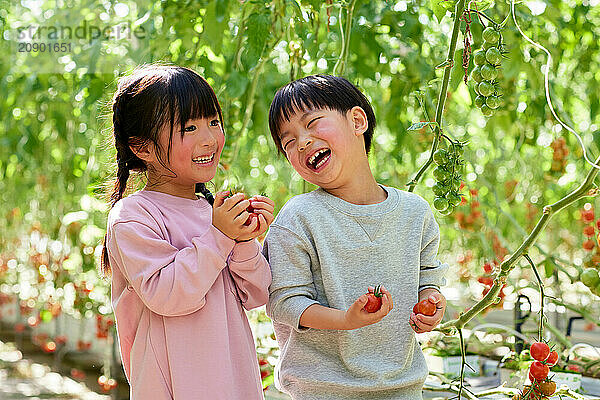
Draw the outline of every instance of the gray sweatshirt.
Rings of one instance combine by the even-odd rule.
[[[280,210],[265,239],[263,251],[271,266],[272,280],[266,314],[273,320],[275,333],[281,352],[275,375],[275,384],[278,389],[291,395],[294,400],[363,399],[422,399],[422,387],[428,372],[424,357],[408,321],[413,305],[417,303],[419,290],[445,284],[444,275],[448,267],[436,259],[439,242],[439,229],[428,203],[418,195],[382,185],[388,195],[384,202],[368,205],[351,204],[320,189],[294,197]],[[320,330],[299,326],[300,316],[312,303],[346,311],[358,297],[367,292],[367,286],[384,285],[392,295],[395,308],[378,323],[354,330]]]

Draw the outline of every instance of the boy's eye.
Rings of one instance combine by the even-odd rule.
[[[283,146],[283,149],[286,150],[286,147],[292,142],[293,142],[294,139],[292,139],[288,140]]]
[[[185,127],[184,131],[187,132],[191,132],[196,130],[196,126],[195,125],[192,125]]]
[[[307,127],[308,129],[311,125],[312,123],[323,117],[320,116],[315,118],[314,118],[308,122]]]
[[[218,126],[220,125],[220,121],[217,119],[213,120],[210,121],[210,126]]]

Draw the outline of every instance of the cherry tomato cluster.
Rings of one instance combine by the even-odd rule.
[[[367,302],[363,308],[370,313],[377,312],[381,308],[382,304],[382,299],[383,295],[380,289],[380,285],[377,285],[372,293],[371,292],[367,293]]]
[[[543,381],[548,377],[550,367],[555,366],[559,359],[559,354],[555,351],[551,351],[547,343],[541,342],[536,342],[531,345],[530,352],[531,356],[535,361],[531,364],[529,372],[529,378],[532,383]]]
[[[480,203],[478,199],[478,189],[470,189],[471,199],[469,203],[468,202],[469,207],[468,212],[460,211],[455,214],[455,217],[461,229],[471,231],[478,231],[484,226],[485,222],[483,218],[482,214],[480,210]],[[467,201],[463,197],[463,202],[461,202],[461,205],[466,205]]]
[[[102,375],[98,377],[98,383],[101,387],[104,392],[109,392],[115,388],[116,388],[118,384],[116,380],[113,378],[109,378],[104,375]]]
[[[564,137],[558,137],[550,145],[553,150],[553,155],[551,167],[551,173],[561,175],[565,172],[565,168],[568,162],[567,157],[569,153]]]
[[[478,282],[484,285],[482,296],[485,296],[490,290],[494,283],[494,270],[499,264],[497,260],[493,260],[492,262],[486,262],[483,267],[484,274],[478,278]],[[498,296],[500,300],[494,307],[503,307],[503,301],[505,296],[504,289],[506,284],[502,286]]]
[[[107,339],[109,332],[110,328],[114,325],[114,321],[110,317],[106,317],[102,315],[98,314],[96,317],[96,325],[97,329],[96,336],[99,339]]]
[[[594,253],[583,262],[586,267],[580,276],[581,282],[588,287],[593,294],[600,297],[600,277],[598,269],[600,265],[600,233],[594,241],[596,234],[596,227],[600,232],[600,219],[598,219],[594,225],[595,213],[590,203],[581,210],[581,219],[584,224],[583,233],[586,238],[583,244],[583,248],[588,251]]]
[[[531,345],[530,352],[531,357],[535,360],[531,365],[529,371],[529,378],[531,385],[525,386],[521,399],[539,399],[544,396],[551,396],[556,390],[556,384],[548,376],[550,371],[550,367],[555,366],[559,359],[559,354],[555,351],[551,351],[550,347],[545,342],[536,342]]]
[[[433,174],[437,182],[432,189],[436,197],[433,203],[435,209],[439,211],[442,215],[448,215],[461,203],[462,199],[459,193],[461,182],[461,176],[460,172],[464,164],[464,160],[462,160],[463,148],[464,144],[457,142],[453,142],[448,149],[438,149],[433,155],[433,160],[437,166],[434,170]]]
[[[483,115],[487,117],[491,117],[496,109],[502,104],[501,98],[502,94],[497,82],[498,70],[501,64],[503,53],[502,35],[495,27],[486,27],[482,34],[484,42],[483,47],[473,53],[473,59],[475,66],[471,73],[471,77],[475,83],[474,89],[478,95],[475,100],[475,105],[480,108]]]

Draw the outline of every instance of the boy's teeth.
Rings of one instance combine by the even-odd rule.
[[[317,157],[321,154],[327,151],[327,149],[323,149],[318,151],[309,158],[308,163],[312,165]],[[323,162],[321,161],[319,164],[320,164]]]
[[[315,169],[317,169],[327,161],[328,157],[324,157],[315,167]]]

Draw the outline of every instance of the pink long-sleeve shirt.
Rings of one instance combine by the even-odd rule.
[[[212,226],[212,208],[205,199],[192,200],[158,192],[141,190],[117,202],[109,214],[107,226],[107,247],[112,274],[111,293],[123,366],[130,384],[132,400],[238,399],[251,400],[263,398],[254,340],[244,309],[251,309],[266,304],[271,280],[270,269],[257,241],[237,243]]]

